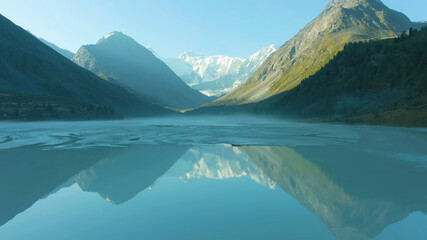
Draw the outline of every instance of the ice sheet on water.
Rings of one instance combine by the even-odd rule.
[[[335,144],[341,142],[359,141],[359,134],[346,126],[342,125],[316,124],[299,123],[274,120],[246,118],[219,118],[215,119],[197,118],[163,118],[161,119],[149,119],[118,121],[58,122],[42,122],[20,123],[4,122],[0,124],[0,149],[16,148],[31,145],[43,145],[46,149],[53,148],[85,148],[99,146],[113,146],[117,147],[135,144],[154,144],[167,143],[189,145],[218,144],[247,145],[290,145],[288,146]]]
[[[413,129],[347,125],[293,122],[280,120],[243,117],[211,118],[170,118],[115,121],[59,122],[32,122],[22,123],[4,122],[0,123],[0,149],[7,149],[35,145],[40,145],[45,150],[54,149],[87,148],[104,146],[105,147],[122,147],[137,144],[161,144],[166,143],[193,146],[201,145],[222,144],[238,145],[287,146],[293,147],[304,146],[323,146],[345,144],[351,144],[366,148],[372,148],[372,151],[387,152],[394,154],[413,152],[417,152],[417,158],[426,159],[426,152],[418,149],[426,144],[427,132],[423,129]],[[406,151],[411,148],[417,148],[416,151]]]

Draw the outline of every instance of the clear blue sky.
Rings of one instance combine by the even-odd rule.
[[[304,25],[317,16],[329,0],[172,0],[0,0],[0,13],[25,29],[29,30],[36,35],[74,52],[83,44],[94,43],[105,34],[116,30],[121,31],[131,36],[145,46],[152,46],[162,57],[174,57],[185,51],[191,50],[204,55],[214,55],[221,54],[239,57],[247,57],[261,48],[271,44],[282,45],[301,29]],[[427,0],[382,0],[385,4],[392,8],[404,12],[412,21],[427,20]]]

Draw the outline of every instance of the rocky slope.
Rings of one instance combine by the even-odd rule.
[[[291,89],[299,85],[303,80],[317,72],[337,54],[343,48],[346,43],[363,40],[395,37],[412,26],[419,26],[419,23],[412,23],[408,17],[401,13],[390,9],[378,0],[332,0],[321,13],[295,36],[287,42],[266,61],[262,65],[245,84],[211,104],[214,105],[225,105],[255,102],[265,99],[274,95]]]

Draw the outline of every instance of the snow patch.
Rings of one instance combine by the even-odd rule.
[[[118,32],[113,32],[104,36],[104,39],[107,39],[116,34]]]

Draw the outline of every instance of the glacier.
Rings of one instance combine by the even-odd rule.
[[[206,95],[211,96],[220,96],[229,92],[247,80],[261,65],[269,56],[277,50],[276,45],[271,45],[260,50],[246,59],[221,55],[211,56],[205,56],[191,52],[185,52],[177,58],[162,58],[156,54],[154,50],[149,48],[157,57],[161,59],[180,77],[189,85],[195,89],[200,91]]]

